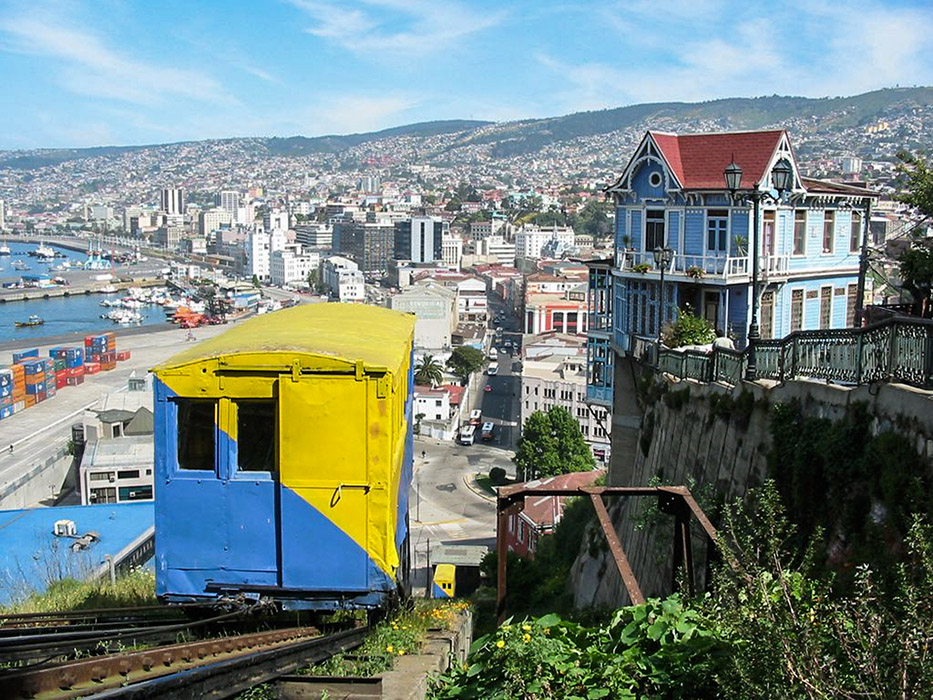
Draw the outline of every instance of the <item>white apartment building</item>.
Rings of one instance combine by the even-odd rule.
[[[6,214],[5,204],[3,200],[0,200],[0,231],[5,230],[6,226],[5,218]]]
[[[494,257],[501,263],[510,265],[514,264],[516,253],[516,247],[514,243],[506,241],[504,237],[499,235],[493,235],[476,242],[476,253],[481,256]]]
[[[555,226],[542,228],[534,225],[527,224],[515,231],[515,257],[543,258],[542,250],[547,246],[553,246],[574,247],[574,233],[572,228]]]
[[[445,233],[442,239],[442,257],[443,263],[452,269],[459,270],[461,267],[463,255],[463,240],[458,236],[449,233]]]
[[[184,193],[184,189],[179,187],[170,187],[168,188],[162,188],[160,194],[160,210],[168,214],[185,214]]]
[[[318,270],[320,265],[320,254],[316,251],[305,252],[300,244],[287,244],[283,250],[275,250],[271,252],[270,261],[270,282],[275,285],[286,285],[296,283],[306,283],[310,272]]]
[[[270,231],[277,230],[287,231],[290,227],[290,214],[286,211],[277,210],[275,211],[267,211],[264,216],[263,220],[263,224],[266,230]]]
[[[255,230],[250,233],[247,245],[247,271],[249,275],[257,277],[261,281],[268,281],[270,276],[270,263],[271,259],[270,236],[262,230]]]
[[[296,242],[306,246],[319,247],[331,247],[333,238],[333,230],[331,226],[323,223],[303,223],[295,226],[295,238]]]
[[[218,198],[219,207],[224,210],[230,212],[231,216],[235,222],[239,223],[238,214],[240,206],[240,193],[237,191],[226,190],[220,192]]]
[[[365,298],[365,279],[357,264],[350,259],[338,256],[332,256],[322,261],[322,281],[325,286],[330,289],[331,295],[341,302],[363,302]]]
[[[233,221],[233,215],[227,210],[220,208],[213,208],[215,209],[206,210],[200,213],[199,218],[199,235],[206,237],[213,231],[224,225],[232,225]]]
[[[521,381],[521,424],[535,411],[545,412],[555,406],[564,407],[576,418],[584,438],[591,447],[597,460],[607,462],[610,456],[611,430],[611,415],[605,408],[586,404],[586,341],[584,337],[567,335],[559,333],[545,333],[525,340]]]

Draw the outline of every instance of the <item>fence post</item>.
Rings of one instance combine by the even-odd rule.
[[[856,386],[861,385],[862,381],[863,356],[864,338],[865,332],[863,328],[859,328],[857,331],[857,344],[856,367]]]
[[[888,381],[892,380],[894,376],[897,328],[898,324],[896,320],[891,320],[889,328],[889,342],[887,362],[888,363],[886,376]]]

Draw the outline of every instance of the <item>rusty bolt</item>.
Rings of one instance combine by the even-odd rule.
[[[174,658],[171,653],[164,653],[161,658],[163,665],[167,667],[172,665]]]
[[[128,660],[123,659],[119,661],[118,666],[118,673],[123,676],[127,676],[132,670],[131,665]]]
[[[38,679],[34,678],[25,678],[22,683],[21,690],[21,696],[24,698],[33,698],[42,690],[42,686]]]
[[[98,665],[91,668],[90,675],[92,681],[97,682],[102,682],[106,678],[108,674],[104,666]]]
[[[150,671],[155,664],[154,659],[150,656],[146,656],[142,657],[141,662],[140,661],[142,667],[146,672]]]
[[[65,690],[70,688],[76,683],[77,679],[75,675],[72,671],[66,671],[59,674],[59,688]]]

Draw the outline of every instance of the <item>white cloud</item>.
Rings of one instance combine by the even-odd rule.
[[[292,118],[298,126],[300,133],[307,135],[346,134],[375,131],[418,119],[400,119],[399,115],[418,106],[418,101],[403,95],[370,96],[366,95],[342,95],[323,99]]]
[[[343,7],[327,0],[288,0],[291,4],[305,12],[315,23],[305,31],[310,34],[329,40],[349,51],[368,56],[377,62],[388,54],[397,57],[419,58],[425,55],[452,51],[455,41],[498,25],[505,17],[505,12],[485,12],[464,7],[457,3],[419,0],[357,0],[353,7]],[[390,19],[379,21],[368,9],[390,10],[382,15]]]
[[[143,105],[152,105],[170,97],[178,97],[223,103],[229,105],[238,103],[215,80],[197,71],[152,64],[123,56],[108,47],[94,34],[59,25],[46,16],[21,16],[0,19],[0,28],[13,43],[4,48],[22,53],[45,56],[60,61],[63,65],[60,80],[66,88],[78,94],[95,96]]]

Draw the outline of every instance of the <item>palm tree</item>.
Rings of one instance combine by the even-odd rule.
[[[428,354],[423,356],[420,362],[415,368],[415,382],[419,384],[435,387],[443,381],[443,369],[441,364],[434,359],[432,355]]]

